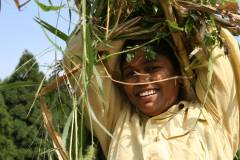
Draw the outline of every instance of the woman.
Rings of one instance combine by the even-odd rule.
[[[138,110],[142,113],[148,116],[156,116],[166,111],[171,106],[178,103],[180,94],[179,93],[179,85],[180,81],[177,76],[179,75],[179,67],[178,62],[170,46],[166,42],[162,41],[161,43],[154,43],[143,47],[137,50],[131,54],[132,58],[128,63],[127,59],[126,54],[123,54],[121,58],[120,68],[121,70],[121,77],[123,82],[126,82],[126,84],[122,86],[125,93],[132,104]],[[126,44],[138,44],[138,42],[131,42],[127,41]],[[147,55],[151,53],[148,52],[152,52],[153,56],[148,58]],[[167,80],[171,77],[176,77],[176,79]],[[141,85],[135,85],[140,83],[144,83]],[[148,83],[155,81],[155,83]]]
[[[197,100],[193,101],[184,101],[181,97],[181,91],[184,87],[174,60],[167,55],[172,54],[170,50],[164,49],[161,46],[153,47],[156,54],[155,58],[150,60],[146,58],[146,50],[142,48],[136,50],[133,58],[129,62],[122,58],[120,68],[123,84],[121,90],[109,79],[104,78],[102,84],[104,93],[103,97],[96,92],[97,80],[93,77],[88,89],[90,105],[101,124],[94,123],[90,123],[91,115],[86,123],[98,139],[105,155],[109,159],[115,159],[119,160],[134,159],[138,160],[145,159],[155,159],[159,160],[180,159],[184,160],[191,159],[215,160],[222,159],[233,159],[239,145],[239,109],[236,95],[235,82],[233,74],[233,70],[227,56],[224,53],[224,49],[216,45],[211,54],[212,65],[210,70],[208,66],[204,65],[196,70],[197,79],[195,89]],[[68,59],[72,59],[73,55],[79,55],[82,51],[81,41],[82,41],[80,34],[78,34],[70,41],[65,62],[69,68],[74,68],[73,63],[70,63]],[[105,66],[101,63],[96,66],[101,75],[106,74],[105,69],[115,75],[119,67],[118,61],[113,56]],[[114,53],[120,51],[123,45],[122,41],[111,42],[112,48],[98,48],[99,51],[105,50]],[[101,125],[105,127],[108,132],[104,131]],[[209,86],[209,79],[212,81]],[[81,86],[81,84],[72,86]],[[122,89],[125,95],[122,95]],[[224,30],[221,32],[228,32]]]

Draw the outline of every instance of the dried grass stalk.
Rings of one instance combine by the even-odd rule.
[[[59,160],[68,160],[68,157],[62,142],[61,138],[55,129],[54,125],[53,124],[52,116],[51,111],[49,111],[47,106],[43,98],[42,97],[38,100],[40,101],[40,105],[43,118],[43,121],[46,128],[52,140],[53,144],[55,148],[55,153],[56,151]]]
[[[192,71],[189,66],[189,62],[188,55],[183,42],[183,34],[179,32],[171,32],[172,37],[175,45],[177,49],[177,53],[181,61],[180,64],[184,65],[183,66],[183,68],[189,68],[182,73],[185,74],[188,76],[192,76]],[[164,0],[166,1],[159,0],[159,2],[164,12],[166,19],[172,21],[172,22],[176,22],[176,18],[172,7],[171,0]],[[185,99],[189,100],[194,99],[195,99],[195,96],[193,88],[192,88],[190,83],[189,80],[184,80],[185,88]]]

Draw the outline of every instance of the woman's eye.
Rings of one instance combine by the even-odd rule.
[[[124,75],[125,78],[130,78],[135,76],[136,75],[136,71],[132,70],[131,71],[125,72]]]

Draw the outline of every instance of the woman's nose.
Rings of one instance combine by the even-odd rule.
[[[148,74],[138,74],[140,75],[136,75],[138,76],[137,81],[139,83],[151,82],[150,81],[150,75]]]

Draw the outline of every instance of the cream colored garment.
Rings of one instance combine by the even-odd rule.
[[[207,67],[197,70],[198,79],[196,85],[196,92],[200,102],[187,102],[183,101],[173,106],[167,111],[155,117],[147,118],[134,111],[115,85],[107,78],[102,81],[103,85],[104,97],[100,95],[96,94],[96,84],[94,78],[89,88],[89,101],[99,121],[114,135],[112,139],[95,123],[93,123],[93,129],[94,133],[99,140],[105,154],[109,160],[193,160],[197,159],[202,160],[232,160],[238,148],[239,140],[239,112],[232,69],[227,57],[223,53],[223,49],[215,48],[212,55],[216,59],[213,63],[213,74],[212,83],[206,99],[205,98],[207,87]],[[79,55],[81,51],[81,46],[73,44],[82,44],[78,35],[71,40],[67,52],[68,56],[77,54]],[[101,64],[96,67],[101,75],[106,75]],[[73,67],[66,60],[66,63],[70,68]]]

